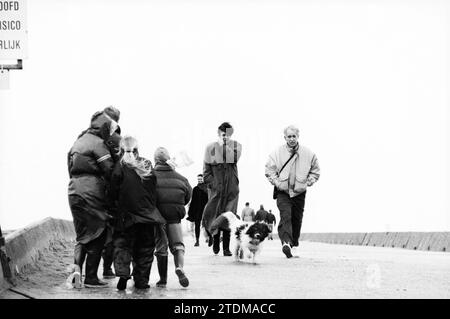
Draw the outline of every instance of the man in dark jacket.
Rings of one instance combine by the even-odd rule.
[[[234,129],[228,122],[224,122],[218,128],[219,141],[208,144],[205,151],[203,175],[205,182],[211,190],[208,202],[205,207],[203,215],[202,224],[209,236],[209,246],[213,245],[213,250],[214,254],[218,254],[220,250],[220,234],[222,231],[223,247],[223,252],[224,256],[233,256],[229,249],[230,239],[230,231],[223,229],[219,229],[212,232],[211,226],[214,220],[220,215],[225,212],[230,211],[236,214],[237,210],[239,194],[239,180],[238,176],[237,163],[241,155],[242,148],[240,143],[231,139]]]
[[[196,241],[194,246],[199,246],[199,241],[201,222],[203,214],[204,207],[208,201],[208,196],[206,184],[204,183],[202,174],[198,174],[197,179],[198,177],[198,184],[194,187],[191,201],[189,207],[187,220],[195,224],[195,235]]]
[[[185,207],[190,201],[192,193],[192,189],[187,179],[177,172],[168,163],[170,156],[167,150],[160,146],[155,152],[155,165],[154,172],[157,179],[157,207],[168,223],[164,227],[156,227],[156,252],[158,268],[160,279],[157,283],[157,287],[165,287],[167,283],[167,274],[168,252],[169,247],[174,258],[175,272],[179,279],[179,283],[184,287],[188,286],[189,282],[183,270],[185,249],[182,232],[181,221],[186,214]]]
[[[68,154],[68,168],[70,179],[68,190],[68,196],[76,233],[77,242],[74,254],[74,262],[81,270],[86,256],[86,274],[84,283],[86,287],[95,287],[104,286],[108,284],[100,281],[96,275],[107,236],[108,221],[113,217],[109,214],[109,208],[106,193],[114,163],[110,151],[105,142],[109,140],[116,129],[111,118],[103,112],[98,112],[92,117],[90,127],[80,135]]]
[[[268,212],[265,210],[264,209],[263,205],[260,205],[260,209],[257,212],[255,217],[255,221],[264,222],[265,222],[266,218],[267,218]]]

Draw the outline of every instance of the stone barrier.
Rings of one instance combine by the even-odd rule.
[[[432,251],[444,251],[448,252],[450,248],[450,232],[375,232],[373,233],[305,233],[301,234],[300,240],[305,241],[319,242],[335,244],[371,246],[379,247],[402,248],[417,250]]]
[[[14,231],[5,237],[6,245],[6,253],[10,260],[11,272],[15,274],[23,272],[29,266],[35,264],[42,250],[49,248],[51,243],[56,240],[74,240],[76,237],[72,221],[57,219],[48,217],[41,221],[32,224],[22,229]]]

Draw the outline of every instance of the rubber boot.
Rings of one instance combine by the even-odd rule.
[[[185,274],[183,269],[184,265],[184,251],[182,250],[176,250],[174,254],[174,258],[175,268],[176,266],[175,272],[179,279],[179,282],[182,287],[188,287],[189,283],[189,281]]]
[[[157,256],[157,263],[158,271],[160,278],[160,279],[156,284],[156,286],[161,288],[165,288],[167,284],[168,261],[168,256]]]
[[[105,247],[102,253],[103,265],[103,278],[107,279],[111,279],[115,278],[115,275],[111,267],[112,267],[113,259],[114,247],[111,242]]]
[[[223,255],[226,256],[232,256],[232,254],[229,248],[230,242],[230,231],[223,231],[223,237],[222,235],[223,240],[222,243],[223,251]]]
[[[120,291],[126,290],[127,284],[127,282],[129,278],[127,277],[120,277],[118,282],[117,285],[117,289]]]
[[[101,258],[101,253],[97,253],[99,254],[88,254],[86,260],[86,276],[84,282],[85,287],[97,288],[98,287],[105,287],[109,284],[98,279],[97,274]]]
[[[220,232],[217,233],[217,234],[213,236],[213,250],[214,254],[218,254],[220,250]]]
[[[133,277],[135,284],[135,288],[140,289],[146,289],[150,288],[149,281],[152,263],[153,261],[153,255],[148,256],[148,255],[143,253],[143,250],[138,251],[138,255],[140,252],[143,256],[137,256],[135,260],[135,265],[133,269]]]
[[[208,236],[207,243],[208,243],[208,247],[211,247],[213,244],[213,236],[208,232],[206,232]]]

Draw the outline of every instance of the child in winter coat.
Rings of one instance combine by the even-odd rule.
[[[148,284],[155,246],[155,225],[166,223],[156,206],[156,177],[152,171],[152,165],[150,161],[139,156],[137,139],[130,136],[126,136],[121,139],[120,146],[121,158],[114,168],[111,179],[111,199],[117,204],[117,212],[114,239],[114,265],[116,276],[120,277],[117,286],[118,290],[125,290],[129,279],[133,276],[135,287],[139,289],[146,289],[150,287]],[[133,260],[133,274],[130,273],[130,265]]]
[[[154,173],[157,177],[157,206],[167,223],[164,227],[156,227],[157,236],[156,253],[160,279],[157,283],[157,287],[165,287],[167,282],[167,274],[168,248],[174,257],[175,272],[178,277],[180,285],[187,288],[189,281],[184,272],[184,257],[185,249],[182,232],[181,221],[186,214],[185,205],[189,204],[192,194],[192,189],[187,179],[175,171],[170,164],[170,157],[168,152],[165,148],[161,147],[155,151],[155,164]]]

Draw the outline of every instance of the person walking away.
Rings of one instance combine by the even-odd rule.
[[[267,217],[268,212],[265,210],[264,209],[263,205],[260,205],[260,209],[257,212],[255,217],[255,221],[261,222],[265,222],[265,221]]]
[[[242,211],[241,216],[241,220],[247,222],[254,222],[255,220],[255,213],[253,209],[250,206],[249,202],[248,201],[245,205],[244,209]]]
[[[168,248],[174,257],[175,272],[182,287],[188,287],[189,281],[184,270],[184,263],[185,247],[183,240],[181,221],[186,214],[185,206],[191,201],[192,189],[187,179],[183,176],[175,171],[173,167],[169,164],[170,156],[168,150],[162,147],[156,149],[154,157],[155,161],[155,165],[154,172],[157,178],[157,206],[163,216],[167,221],[166,225],[156,227],[156,252],[157,262],[160,279],[156,285],[159,287],[166,287],[167,281]]]
[[[116,276],[120,277],[117,286],[117,290],[126,290],[127,282],[132,275],[136,289],[149,289],[149,280],[155,247],[155,225],[160,225],[166,223],[156,206],[156,188],[157,178],[152,172],[152,165],[150,161],[140,156],[137,141],[133,136],[125,136],[120,143],[121,160],[115,165],[111,180],[111,198],[117,205],[117,221],[114,236],[114,265]],[[133,261],[133,273],[130,272],[130,266]]]

